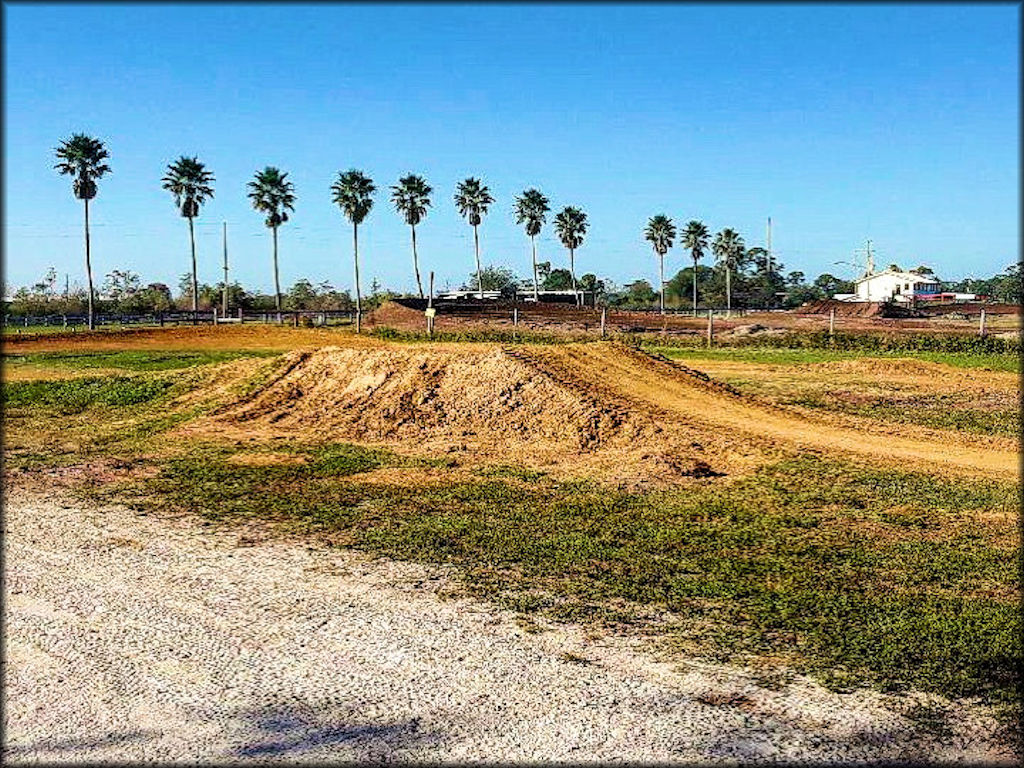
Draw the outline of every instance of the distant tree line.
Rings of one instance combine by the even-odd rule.
[[[765,263],[743,264],[726,276],[724,265],[698,265],[698,301],[701,307],[725,308],[727,299],[727,281],[731,282],[732,308],[796,307],[808,301],[829,298],[838,293],[853,293],[854,283],[825,272],[809,282],[799,270],[780,275],[774,260],[770,273]],[[139,275],[129,270],[114,270],[106,275],[94,300],[98,314],[140,314],[197,310],[206,312],[222,304],[224,283],[198,283],[198,300],[193,301],[193,273],[182,274],[175,290],[161,282],[143,283]],[[348,290],[339,290],[326,281],[316,283],[303,277],[280,294],[249,290],[237,282],[228,283],[228,299],[232,311],[261,312],[313,310],[355,311],[355,302]],[[58,273],[51,267],[38,282],[18,288],[3,308],[5,315],[87,315],[87,292],[76,282],[58,286]],[[612,307],[650,309],[660,307],[663,298],[647,279],[637,279],[621,285],[587,272],[576,279],[577,290],[594,295],[599,303]],[[1024,275],[1016,263],[994,277],[942,282],[942,290],[982,294],[1000,302],[1021,303],[1024,298]],[[471,273],[460,287],[468,291],[487,291],[499,291],[504,298],[533,294],[533,276],[524,280],[507,267],[491,265]],[[687,266],[665,280],[664,306],[669,309],[692,309],[693,267]],[[537,262],[535,274],[538,291],[572,290],[573,277],[569,269],[553,267],[550,261]],[[370,294],[362,297],[363,309],[374,309],[386,300],[409,295],[383,287],[376,278],[371,279]],[[929,274],[931,270],[921,267],[909,271]]]
[[[349,308],[350,296],[327,285],[301,280],[282,293],[279,277],[279,230],[296,206],[295,189],[286,172],[270,165],[257,172],[246,188],[253,209],[264,217],[264,224],[271,231],[274,295],[249,292],[238,284],[200,285],[193,223],[207,200],[214,198],[214,174],[196,157],[182,156],[169,164],[160,184],[172,195],[176,211],[188,221],[190,272],[183,277],[176,297],[161,282],[144,285],[131,270],[117,270],[107,275],[99,293],[94,287],[88,208],[98,193],[98,180],[111,172],[108,149],[100,139],[75,133],[56,148],[57,172],[72,177],[72,193],[83,202],[86,286],[58,295],[52,278],[18,290],[11,305],[11,312],[62,307],[67,314],[84,312],[93,328],[95,311],[134,312],[210,309],[221,301],[236,309],[263,311]],[[687,295],[694,314],[699,306],[734,307],[784,307],[853,290],[853,284],[826,273],[808,284],[802,272],[783,273],[783,265],[761,246],[748,248],[739,233],[728,227],[712,236],[703,221],[691,220],[679,229],[664,212],[650,218],[642,232],[657,257],[659,286],[638,279],[620,288],[591,274],[576,275],[577,252],[583,245],[590,225],[585,211],[568,205],[552,217],[554,230],[567,255],[568,270],[537,261],[536,236],[540,234],[551,210],[549,198],[532,187],[514,198],[511,212],[530,240],[533,259],[532,291],[563,289],[593,293],[609,305],[668,308],[685,306]],[[483,181],[471,176],[457,184],[452,200],[457,211],[473,229],[475,270],[464,286],[476,291],[498,290],[506,294],[518,291],[522,285],[512,271],[502,267],[482,267],[479,228],[495,199]],[[375,182],[359,169],[341,170],[326,192],[352,226],[355,305],[358,331],[363,301],[360,279],[358,228],[366,222],[374,206]],[[408,174],[390,188],[393,209],[410,228],[413,271],[419,297],[424,295],[417,245],[417,230],[431,207],[433,189],[422,176]],[[991,279],[962,281],[966,289],[1008,300],[1020,300],[1020,273],[1013,268]],[[678,246],[687,251],[692,263],[666,280],[663,267],[678,234]],[[370,304],[386,293],[372,291]],[[707,256],[713,259],[713,266],[701,263]]]

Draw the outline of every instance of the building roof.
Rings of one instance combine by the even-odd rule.
[[[857,284],[884,276],[894,277],[907,282],[941,283],[940,279],[934,275],[927,276],[905,271],[894,271],[889,269],[864,276],[854,281]]]

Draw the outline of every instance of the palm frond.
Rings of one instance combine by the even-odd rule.
[[[460,214],[468,219],[470,225],[475,226],[479,225],[490,206],[494,201],[487,186],[483,185],[481,181],[473,177],[469,177],[458,184],[454,198],[455,204]]]
[[[554,220],[554,225],[559,239],[566,248],[575,249],[581,246],[586,233],[588,224],[586,214],[581,210],[570,205],[557,214]]]
[[[664,256],[673,245],[677,232],[674,224],[670,218],[662,213],[650,218],[644,232],[645,239],[652,243],[652,247],[658,255]]]
[[[514,210],[517,224],[525,225],[527,234],[532,237],[539,234],[546,219],[546,214],[550,211],[548,198],[538,190],[532,188],[526,190],[516,198]]]
[[[332,195],[332,201],[340,207],[345,215],[352,223],[357,225],[363,222],[373,206],[372,194],[377,190],[372,180],[360,171],[353,169],[345,172],[339,172],[338,178],[331,187]]]
[[[691,256],[695,262],[702,258],[708,246],[708,231],[706,226],[701,222],[697,220],[691,220],[687,224],[682,237],[682,243],[684,247],[690,250]]]
[[[77,198],[87,200],[95,197],[97,190],[96,180],[111,171],[110,166],[103,161],[109,158],[109,153],[102,141],[84,134],[74,134],[68,139],[63,141],[55,151],[58,161],[54,167],[62,175],[71,175],[75,177],[73,181],[73,192]]]
[[[269,166],[262,171],[256,173],[253,181],[248,182],[247,187],[249,191],[248,195],[255,210],[266,214],[265,225],[271,228],[279,226],[288,221],[289,217],[286,211],[293,211],[296,197],[293,183],[287,180],[287,173],[282,173],[278,168]]]
[[[177,161],[169,164],[167,174],[162,180],[162,187],[171,192],[182,215],[191,218],[197,216],[201,205],[209,198],[214,196],[212,184],[214,177],[196,157],[181,156]]]
[[[406,223],[412,226],[419,224],[426,215],[431,204],[430,195],[433,190],[423,177],[411,174],[399,179],[398,184],[391,187],[392,194],[391,199],[396,211],[402,215]]]

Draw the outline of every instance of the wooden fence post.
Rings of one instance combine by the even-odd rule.
[[[709,347],[712,345],[713,337],[713,310],[709,308],[708,311],[707,338],[707,344]]]
[[[835,308],[831,308],[829,318],[829,336],[830,338],[834,336],[835,323],[835,319],[836,315]]]
[[[513,326],[516,327],[518,326],[518,307],[513,307]]]
[[[602,306],[601,312],[600,327],[601,333],[601,337],[605,339],[606,331],[606,316],[607,308]]]
[[[983,338],[986,334],[986,312],[983,307],[980,312],[979,327],[979,335]]]

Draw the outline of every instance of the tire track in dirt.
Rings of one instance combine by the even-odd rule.
[[[760,403],[699,372],[622,345],[598,344],[581,344],[535,348],[522,355],[546,374],[620,403],[628,401],[629,407],[729,429],[755,438],[775,440],[802,448],[858,455],[935,470],[940,469],[962,474],[1011,479],[1018,477],[1020,458],[1019,452],[987,447],[978,444],[964,445],[951,440],[943,443],[910,436],[874,433],[839,423],[834,419],[822,422],[783,408]]]

